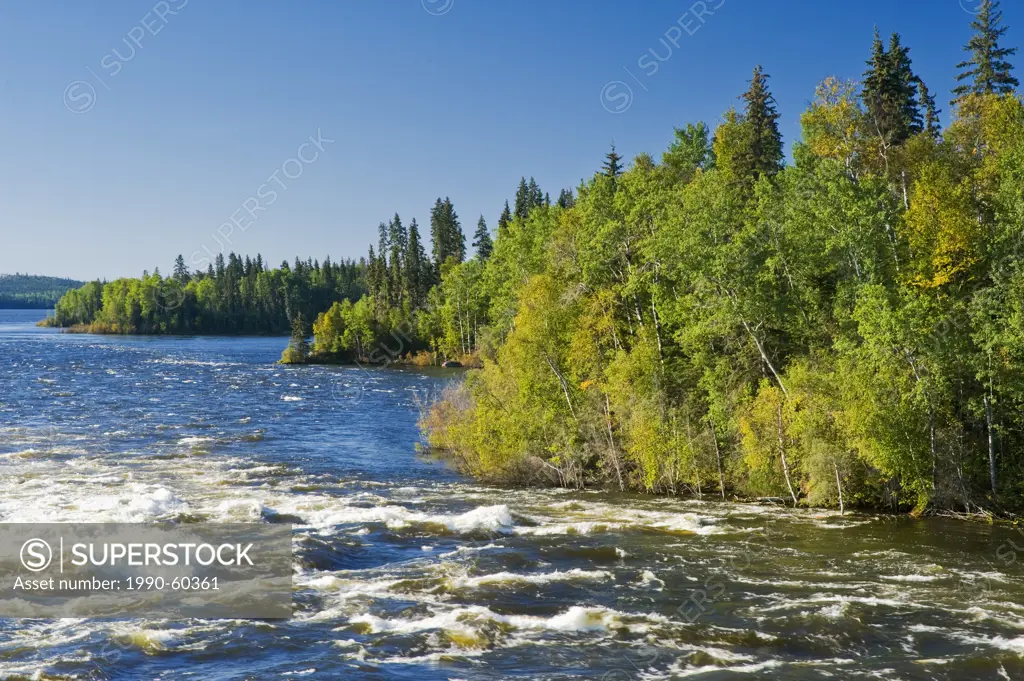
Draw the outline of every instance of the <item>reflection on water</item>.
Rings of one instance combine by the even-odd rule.
[[[395,679],[1011,679],[1024,678],[1024,587],[1016,546],[1024,547],[1024,536],[1007,529],[944,521],[895,518],[587,492],[505,490],[478,485],[415,455],[417,407],[443,387],[447,374],[349,368],[276,366],[283,339],[121,338],[68,335],[32,327],[36,313],[0,312],[0,522],[149,522],[159,520],[293,522],[296,614],[288,621],[0,620],[0,678]]]

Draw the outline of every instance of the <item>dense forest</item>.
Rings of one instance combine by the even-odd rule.
[[[476,476],[497,481],[539,481],[571,486],[594,484],[641,491],[780,498],[793,505],[999,512],[1019,508],[1024,490],[1024,233],[1024,108],[1018,96],[997,2],[985,1],[976,19],[945,129],[940,126],[937,99],[914,69],[910,50],[896,34],[886,42],[876,35],[860,82],[828,78],[801,117],[802,133],[786,163],[768,75],[759,66],[740,102],[715,129],[695,122],[675,131],[675,140],[659,160],[640,154],[627,169],[613,148],[600,172],[554,205],[527,184],[499,223],[495,239],[462,263],[459,248],[440,265],[440,284],[430,290],[418,314],[406,315],[415,300],[396,293],[403,260],[377,251],[371,296],[355,304],[340,304],[319,319],[313,352],[364,350],[371,339],[390,349],[407,336],[447,356],[474,354],[484,365],[449,390],[423,418],[429,442]],[[396,243],[391,230],[381,244]]]
[[[290,324],[293,334],[283,362],[459,360],[476,366],[423,416],[429,444],[483,479],[706,495],[780,498],[794,505],[998,512],[1020,507],[1024,487],[1024,287],[1024,115],[998,2],[983,0],[957,79],[947,126],[941,127],[937,98],[920,77],[900,36],[875,37],[860,81],[827,78],[817,88],[787,162],[767,73],[758,66],[739,102],[715,128],[698,121],[679,128],[660,160],[642,153],[628,165],[612,147],[599,173],[554,201],[533,182],[522,179],[511,207],[506,201],[493,234],[481,216],[469,249],[452,201],[439,199],[431,211],[429,253],[415,219],[406,225],[398,215],[380,225],[378,242],[362,265],[345,265],[347,287],[329,287],[307,262],[307,296],[294,294],[298,267],[258,275],[237,263],[186,281],[194,330],[221,325],[242,332],[265,313],[254,300],[274,300],[275,330]],[[61,323],[101,323],[117,329],[163,329],[160,313],[125,312],[127,295],[109,287],[143,287],[154,275],[67,297],[57,308]],[[267,278],[261,294],[242,294],[242,280]]]
[[[286,260],[276,269],[266,267],[260,254],[254,260],[230,253],[227,259],[220,253],[206,270],[190,273],[181,254],[177,257],[172,275],[164,279],[158,271],[138,278],[123,278],[108,282],[93,281],[64,295],[56,305],[55,314],[46,324],[96,333],[189,334],[288,334],[294,320],[313,319],[335,301],[363,296],[365,263],[298,260],[291,266]]]
[[[70,290],[83,286],[82,282],[69,279],[23,274],[16,274],[10,275],[0,274],[0,309],[52,309],[63,295]]]

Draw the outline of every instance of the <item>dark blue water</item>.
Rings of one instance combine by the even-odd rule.
[[[42,313],[0,311],[0,522],[88,521],[97,522],[294,522],[294,617],[284,622],[182,620],[0,620],[0,678],[15,679],[638,679],[1024,679],[1024,581],[1016,551],[1024,538],[1012,530],[937,519],[919,520],[587,492],[502,490],[476,484],[417,454],[419,410],[456,374],[407,370],[278,366],[286,339],[104,337],[62,334],[33,326]]]

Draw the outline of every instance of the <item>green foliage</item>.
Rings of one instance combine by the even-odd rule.
[[[21,274],[0,275],[0,309],[46,309],[53,308],[60,298],[69,291],[83,286],[83,282],[67,279]]]
[[[1016,53],[1017,48],[1007,48],[999,46],[999,39],[1003,37],[1009,28],[1002,25],[1003,14],[999,9],[999,0],[982,0],[976,19],[971,25],[976,33],[963,49],[971,55],[969,59],[958,64],[957,68],[962,70],[955,79],[960,83],[954,90],[954,105],[970,94],[1010,94],[1020,83],[1012,74],[1012,66],[1006,59]]]
[[[581,186],[573,203],[531,205],[529,183],[521,182],[515,217],[501,224],[490,259],[449,268],[427,306],[428,336],[448,353],[474,348],[485,357],[484,367],[436,404],[423,420],[428,439],[475,474],[488,479],[537,481],[570,486],[593,484],[655,492],[774,497],[791,504],[916,509],[1015,505],[1015,493],[1024,489],[1024,458],[1014,453],[1024,444],[1024,274],[1017,264],[1024,247],[1019,225],[1024,214],[1024,107],[1015,96],[975,95],[965,99],[948,129],[940,131],[933,96],[912,71],[908,51],[895,35],[886,50],[879,39],[865,88],[830,78],[819,87],[788,165],[783,165],[777,113],[763,71],[756,70],[741,113],[730,111],[713,134],[701,123],[680,128],[660,164],[641,154],[629,169],[604,168]]]
[[[286,334],[292,329],[292,320],[300,313],[304,319],[313,319],[335,301],[361,296],[365,290],[363,264],[350,261],[334,264],[327,258],[322,262],[296,260],[292,266],[285,263],[278,269],[265,269],[261,256],[254,261],[231,253],[226,261],[220,254],[206,272],[188,273],[182,258],[172,277],[164,278],[157,272],[134,279],[119,279],[109,283],[92,282],[65,294],[56,305],[52,325],[64,327],[81,326],[97,332],[121,333],[226,334]]]

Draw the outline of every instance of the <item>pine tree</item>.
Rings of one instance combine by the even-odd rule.
[[[367,286],[369,295],[376,298],[380,295],[379,266],[372,243],[369,247],[369,251],[367,259]]]
[[[557,204],[560,208],[565,209],[571,208],[575,203],[575,199],[571,189],[562,189],[557,200]]]
[[[465,236],[462,231],[460,223],[450,198],[446,197],[444,204],[444,219],[450,246],[450,255],[454,256],[459,263],[465,260],[466,251]]]
[[[935,99],[926,85],[923,80],[918,79],[918,94],[921,106],[924,107],[923,130],[931,136],[936,139],[941,135],[941,128],[938,117],[940,112],[937,108]]]
[[[920,92],[920,79],[913,73],[909,50],[902,45],[899,34],[893,32],[887,51],[883,46],[876,28],[871,58],[867,63],[869,68],[865,75],[862,95],[872,128],[871,132],[882,140],[885,146],[901,145],[912,136],[925,130],[925,125],[917,98]]]
[[[531,177],[528,183],[527,189],[528,195],[528,205],[531,210],[541,204],[543,200],[543,195],[533,176]]]
[[[429,272],[430,266],[421,243],[417,222],[414,218],[410,223],[408,231],[408,245],[406,255],[405,280],[405,286],[411,307],[416,310],[426,302],[426,287],[429,281]]]
[[[183,285],[188,283],[191,278],[183,257],[180,253],[175,260],[173,271],[173,277],[178,283]]]
[[[433,245],[433,254],[435,273],[435,283],[439,283],[439,278],[441,267],[450,257],[454,257],[458,263],[465,259],[465,237],[461,229],[457,214],[450,199],[446,197],[443,202],[438,198],[431,212],[431,230]]]
[[[777,111],[776,102],[768,88],[768,75],[764,73],[762,66],[758,65],[754,71],[749,90],[741,97],[745,102],[745,114],[744,119],[748,134],[747,147],[744,152],[745,158],[741,159],[741,167],[747,170],[745,174],[755,180],[763,175],[773,176],[781,170],[784,156],[782,140],[778,125],[779,115]]]
[[[515,219],[524,220],[529,216],[531,196],[524,176],[522,176],[516,192],[514,211]]]
[[[472,244],[476,251],[477,258],[482,261],[487,260],[493,250],[493,243],[483,215],[479,218],[476,231],[474,235],[474,240]]]
[[[310,352],[310,347],[307,341],[310,331],[301,311],[295,313],[291,321],[291,336],[288,348],[287,348],[281,359],[287,363],[303,363],[308,359]]]
[[[431,210],[430,224],[431,228],[432,253],[434,268],[436,272],[440,272],[440,266],[445,260],[450,252],[449,237],[444,218],[444,204],[439,196]],[[440,283],[436,276],[434,283]]]
[[[1012,74],[1013,67],[1006,59],[1016,53],[1017,48],[1001,48],[998,43],[1009,27],[1002,26],[1003,15],[998,0],[983,0],[976,19],[970,24],[976,32],[963,50],[972,54],[971,58],[958,64],[957,68],[963,71],[955,77],[960,84],[953,91],[955,98],[951,103],[956,104],[970,94],[1006,94],[1019,86],[1019,82]]]
[[[497,225],[498,234],[501,235],[508,227],[512,220],[512,215],[510,210],[508,201],[506,199],[503,210],[499,217]]]
[[[902,46],[899,33],[893,33],[890,39],[889,51],[888,55],[891,62],[891,67],[895,80],[895,91],[898,103],[899,131],[901,135],[905,135],[904,140],[923,131],[924,126],[919,104],[917,98],[919,90],[919,78],[913,73],[911,60],[909,56],[909,48]]]
[[[388,276],[391,305],[400,307],[403,301],[407,297],[408,293],[405,288],[405,279],[403,270],[406,265],[406,256],[408,245],[408,236],[399,216],[396,212],[389,226],[390,258]]]
[[[390,278],[390,266],[388,260],[388,256],[390,249],[390,228],[387,223],[381,222],[378,227],[378,296],[377,303],[379,311],[385,309],[389,304],[392,298],[392,292]],[[296,260],[296,271],[300,267],[300,263]]]
[[[612,143],[610,151],[605,155],[605,161],[602,165],[602,173],[612,180],[613,186],[622,172],[622,156],[618,154],[614,143]]]

